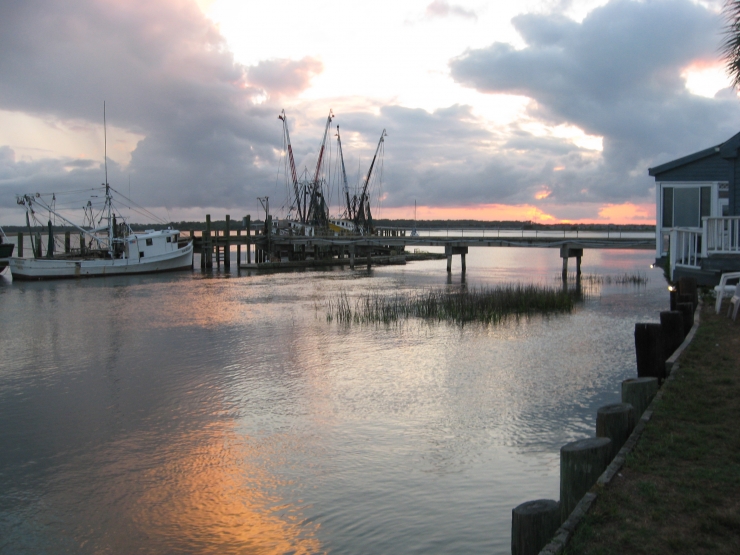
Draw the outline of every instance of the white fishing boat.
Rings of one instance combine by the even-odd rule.
[[[31,280],[73,278],[152,273],[188,269],[192,268],[193,250],[193,241],[182,239],[178,230],[170,229],[134,232],[124,220],[119,210],[117,215],[114,208],[113,189],[107,184],[95,191],[104,193],[104,205],[96,212],[93,202],[88,201],[85,212],[87,223],[96,225],[77,225],[55,209],[56,194],[52,196],[53,202],[48,202],[42,194],[17,196],[17,203],[25,207],[27,222],[30,231],[30,219],[39,224],[38,213],[49,212],[48,241],[44,252],[40,232],[31,235],[33,258],[9,257],[10,270],[14,279]],[[59,237],[54,235],[51,220],[52,216],[57,222],[62,221],[66,227],[74,227],[79,233],[79,245],[73,249],[65,239],[64,245],[58,245]],[[91,195],[99,200],[103,195]]]

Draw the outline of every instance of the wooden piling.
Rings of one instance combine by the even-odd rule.
[[[541,499],[523,503],[512,510],[511,555],[537,555],[544,546],[550,541],[561,524],[560,513],[560,504],[553,500]]]
[[[445,253],[447,257],[447,273],[451,273],[452,265],[452,250],[451,246],[447,245],[446,247],[445,245]]]
[[[351,244],[350,249],[350,269],[353,270],[355,269],[355,246]]]
[[[65,234],[64,244],[65,254],[69,254],[71,251],[71,233],[68,231],[66,231]]]
[[[241,265],[241,230],[237,228],[236,232],[237,242],[236,252],[237,250],[237,268],[238,270],[240,263]]]
[[[560,451],[560,493],[561,521],[565,521],[581,499],[596,482],[598,478],[609,464],[609,455],[611,451],[611,441],[608,437],[582,439],[569,443],[562,447]]]
[[[245,219],[245,225],[247,237],[247,263],[251,265],[251,216],[247,215]]]
[[[696,278],[692,277],[681,277],[678,281],[678,285],[679,303],[682,296],[686,296],[688,301],[692,302],[695,310],[698,305],[698,287]]]
[[[23,232],[18,232],[17,243],[17,256],[22,258],[24,254],[23,236]]]
[[[693,326],[694,322],[694,307],[693,303],[689,302],[682,303],[681,301],[676,304],[676,310],[682,313],[683,321],[683,327],[684,333],[686,336]]]
[[[597,410],[596,428],[596,436],[609,438],[611,441],[611,449],[609,457],[609,462],[613,459],[624,444],[632,432],[636,424],[635,409],[631,404],[625,403],[607,405],[602,407]]]
[[[661,383],[665,376],[665,360],[666,360],[662,329],[660,324],[646,323],[636,323],[634,332],[638,377],[657,377]]]
[[[467,254],[463,253],[459,256],[461,256],[461,270],[464,275],[466,272],[466,255]]]
[[[83,233],[79,233],[79,243],[80,255],[84,255],[86,250],[85,242],[85,238]]]
[[[35,236],[35,246],[34,250],[35,254],[35,258],[39,258],[42,257],[42,240],[41,233],[36,231]]]
[[[211,219],[209,213],[206,216],[206,224],[205,237],[202,243],[204,247],[205,263],[205,268],[209,269],[213,269],[213,248],[211,238]]]
[[[225,230],[224,234],[225,240],[225,244],[223,248],[224,256],[224,270],[229,271],[231,266],[230,262],[230,215],[227,214],[225,217],[226,220],[225,225]]]
[[[666,356],[670,357],[682,343],[686,334],[684,330],[683,314],[678,311],[664,311],[660,313],[660,320]]]
[[[659,386],[657,377],[644,377],[624,380],[621,385],[621,396],[622,402],[632,405],[635,410],[635,417],[636,421],[640,419],[642,415],[647,408],[658,391]]]

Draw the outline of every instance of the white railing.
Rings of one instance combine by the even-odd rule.
[[[740,254],[740,216],[730,216],[728,217],[707,217],[703,218],[703,233],[706,238],[704,242],[702,256],[705,257],[712,254],[716,254],[733,253]]]
[[[678,266],[687,267],[697,269],[701,268],[700,258],[702,257],[702,238],[703,230],[686,228],[673,228],[670,233],[670,265],[672,270]]]

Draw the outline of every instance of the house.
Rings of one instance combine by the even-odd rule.
[[[668,265],[673,280],[683,276],[695,276],[700,284],[709,285],[718,284],[722,272],[740,271],[740,158],[737,153],[740,148],[740,132],[723,143],[649,169],[649,175],[655,177],[656,187],[656,263]]]

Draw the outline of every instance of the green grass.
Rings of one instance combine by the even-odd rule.
[[[702,323],[693,342],[680,361],[680,367],[674,380],[667,383],[663,399],[659,403],[638,444],[629,456],[623,469],[606,488],[599,492],[596,501],[566,550],[569,555],[611,554],[714,553],[721,554],[740,553],[740,384],[740,324],[713,313],[713,303],[707,303],[702,313]]]

